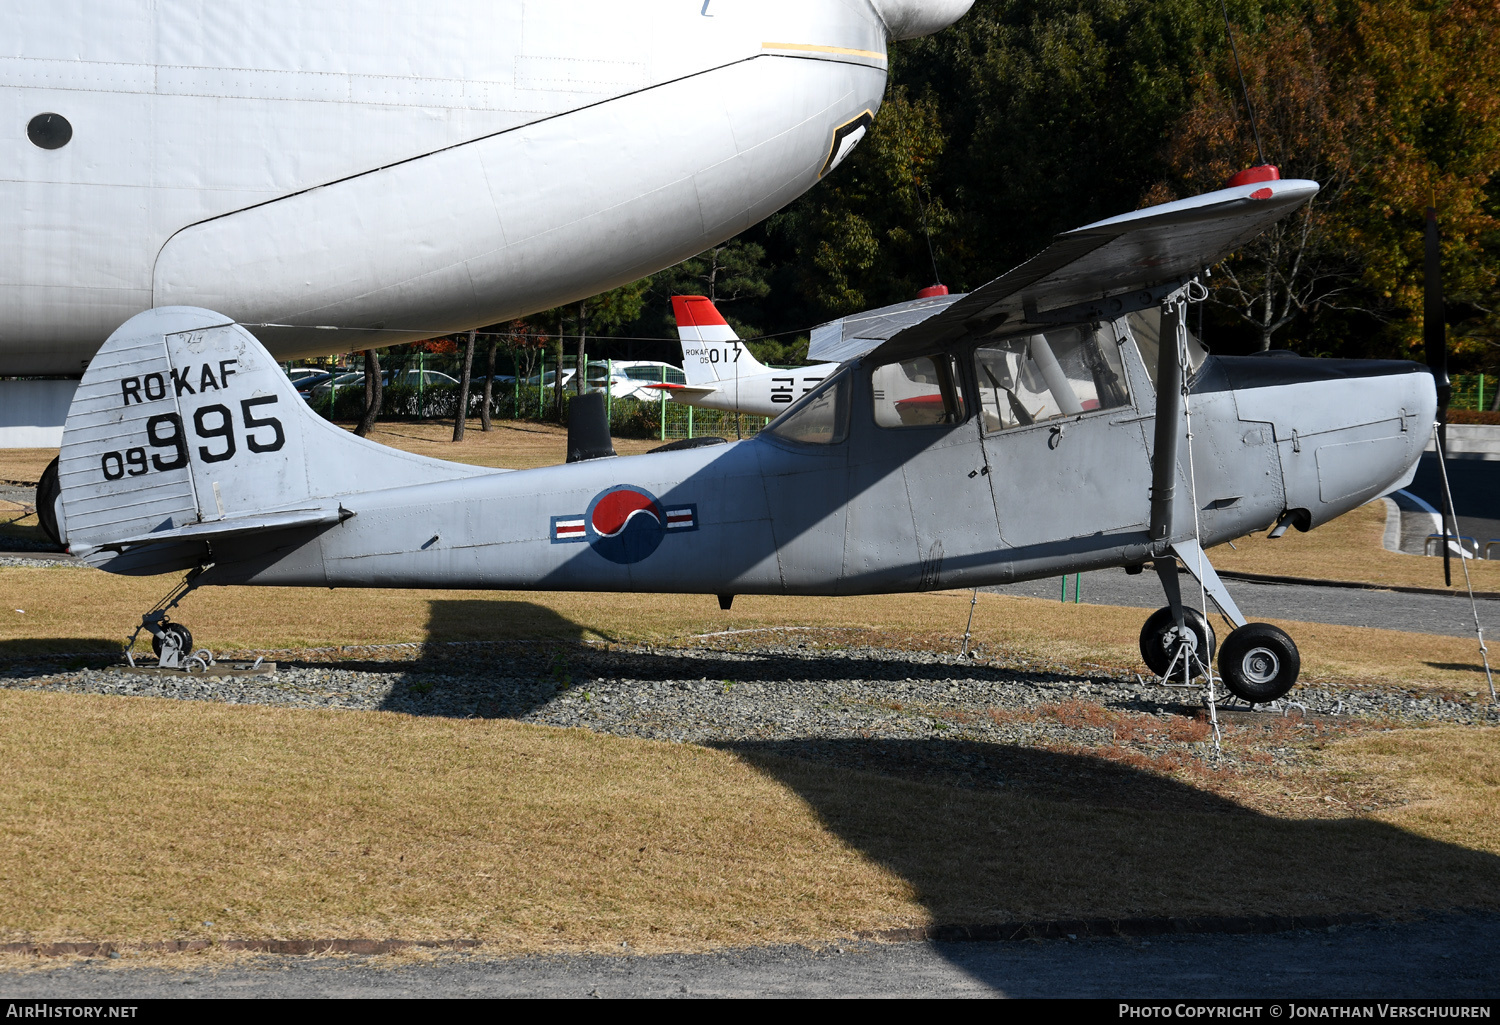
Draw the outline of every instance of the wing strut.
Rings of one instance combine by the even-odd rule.
[[[1169,301],[1163,305],[1156,387],[1155,440],[1152,456],[1153,466],[1150,536],[1153,541],[1169,541],[1173,533],[1173,512],[1177,471],[1179,428],[1183,413],[1183,370],[1176,345],[1167,342],[1178,337],[1182,306],[1178,303]]]

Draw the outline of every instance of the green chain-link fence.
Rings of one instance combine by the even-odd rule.
[[[1465,410],[1488,410],[1494,407],[1496,398],[1496,388],[1500,381],[1495,375],[1475,374],[1464,374],[1451,376],[1452,394],[1450,409]]]
[[[608,403],[611,432],[620,437],[656,438],[665,441],[713,435],[733,440],[755,435],[769,422],[769,418],[689,406],[660,397],[651,399],[615,398],[612,394]],[[408,361],[392,369],[393,380],[412,380],[415,384],[393,384],[383,387],[380,420],[454,419],[460,387],[437,376],[457,377],[462,371],[455,356],[428,356]],[[529,378],[515,376],[512,367],[506,367],[508,380],[501,379],[502,368],[497,364],[497,379],[491,386],[490,414],[497,419],[555,419],[558,401],[555,368],[550,365],[520,368],[533,371]],[[324,386],[311,393],[310,406],[323,417],[341,421],[359,420],[364,413],[365,393],[363,380],[346,370],[347,383],[331,388]],[[483,404],[483,376],[474,375],[467,405],[467,416],[477,419]],[[564,423],[568,406],[577,393],[565,385],[562,398]],[[572,371],[574,361],[565,358],[564,371]]]

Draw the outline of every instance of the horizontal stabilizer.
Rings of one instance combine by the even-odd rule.
[[[353,516],[354,512],[340,507],[333,508],[288,510],[195,523],[155,531],[142,535],[106,543],[88,550],[124,551],[129,548],[152,544],[183,542],[207,542],[246,535],[291,529],[335,525]],[[83,556],[89,552],[74,550],[75,555]]]
[[[674,398],[679,397],[684,399],[704,397],[721,390],[718,386],[686,385],[671,383],[652,383],[641,387],[648,389],[664,391]]]
[[[1311,199],[1320,188],[1316,182],[1292,179],[1256,182],[1154,206],[1091,224],[1057,236],[1044,252],[969,294],[952,298],[944,309],[894,333],[865,330],[855,337],[848,330],[815,332],[810,357],[820,359],[850,359],[873,351],[881,361],[899,359],[1006,326],[1040,325],[1111,319],[1156,303]]]

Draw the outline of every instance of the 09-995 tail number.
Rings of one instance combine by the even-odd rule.
[[[183,468],[189,462],[189,445],[181,415],[173,413],[151,416],[145,424],[149,445],[104,453],[101,458],[101,467],[106,480],[143,476],[152,470],[167,471]],[[197,447],[198,458],[206,464],[230,460],[238,452],[233,414],[226,405],[212,404],[198,408],[191,417],[196,438],[206,443]],[[256,407],[277,403],[279,397],[272,395],[242,400],[240,404],[245,446],[254,454],[276,452],[283,448],[285,441],[283,425],[277,417],[255,415]]]

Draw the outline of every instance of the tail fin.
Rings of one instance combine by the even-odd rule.
[[[758,362],[719,313],[711,300],[701,296],[672,296],[673,307],[683,354],[683,369],[689,386],[706,385],[769,372],[768,368]]]
[[[91,362],[75,394],[64,429],[59,468],[61,535],[72,550],[92,564],[118,572],[157,573],[205,562],[210,544],[217,539],[301,528],[326,528],[347,516],[339,497],[384,488],[448,480],[494,471],[412,455],[356,437],[310,411],[278,364],[246,329],[219,314],[191,307],[162,307],[139,314],[114,332]]]

